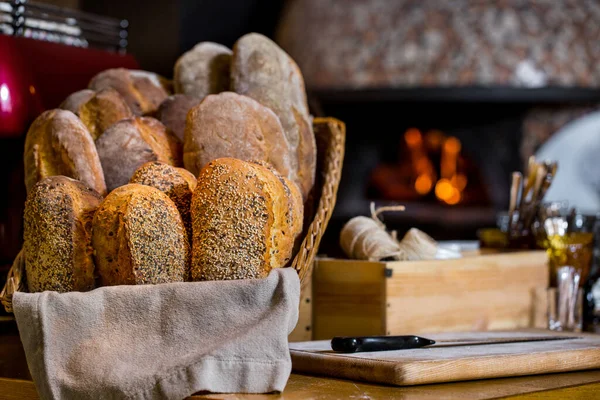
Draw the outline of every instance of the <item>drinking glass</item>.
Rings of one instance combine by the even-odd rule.
[[[573,212],[568,216],[549,215],[541,222],[545,236],[543,243],[547,249],[548,255],[551,287],[548,292],[548,328],[554,330],[580,331],[582,326],[583,300],[583,286],[587,279],[591,268],[594,248],[594,228],[596,224],[596,217]]]
[[[548,327],[550,330],[561,331],[581,332],[583,323],[583,289],[579,287],[580,276],[577,269],[571,266],[564,266],[557,269],[557,279],[558,287],[552,287],[548,289]]]

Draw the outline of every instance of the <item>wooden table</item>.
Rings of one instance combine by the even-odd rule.
[[[255,395],[225,394],[206,394],[193,396],[189,399],[258,400],[270,400],[281,399],[290,400],[303,399],[323,400],[349,398],[364,400],[373,399],[453,399],[457,398],[474,399],[494,399],[498,398],[521,399],[600,399],[600,370],[499,379],[406,387],[394,387],[321,377],[292,374],[283,394]],[[0,399],[28,400],[39,399],[37,392],[28,372],[23,350],[18,336],[15,331],[0,335]]]

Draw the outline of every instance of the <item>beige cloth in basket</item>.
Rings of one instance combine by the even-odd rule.
[[[274,269],[267,278],[259,280],[217,281],[153,285],[104,287],[85,293],[15,293],[13,298],[14,310],[29,367],[40,395],[44,399],[182,399],[198,391],[260,393],[284,390],[291,368],[287,338],[297,322],[300,291],[299,279],[295,269]]]

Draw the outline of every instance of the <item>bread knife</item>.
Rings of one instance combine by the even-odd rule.
[[[484,339],[473,338],[437,341],[416,336],[372,336],[368,337],[334,337],[331,342],[332,349],[337,352],[346,353],[413,349],[434,345],[435,344],[434,348],[445,347],[457,347],[484,345],[513,344],[519,343],[555,341],[581,339],[581,337],[575,336],[545,336],[523,337],[512,337]]]
[[[419,348],[435,344],[435,341],[421,337],[412,336],[379,336],[357,337],[334,337],[331,342],[332,350],[344,353],[367,352],[413,349]]]

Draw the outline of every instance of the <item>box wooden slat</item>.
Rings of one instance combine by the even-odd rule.
[[[544,251],[528,251],[515,253],[476,255],[470,255],[460,259],[410,262],[371,262],[350,260],[320,259],[316,261],[313,279],[313,339],[325,339],[341,335],[376,335],[430,332],[545,327],[546,321],[545,291],[548,285],[547,259]]]
[[[289,342],[295,342],[310,341],[313,335],[312,316],[313,297],[312,294],[312,281],[310,278],[302,289],[299,307],[299,315],[297,324],[295,328],[288,337]]]

